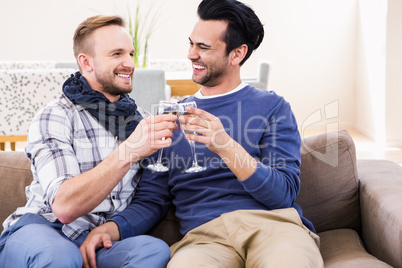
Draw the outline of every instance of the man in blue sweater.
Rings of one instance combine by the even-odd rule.
[[[181,130],[198,133],[198,135],[183,134],[180,130],[175,130],[172,146],[163,150],[170,172],[161,173],[145,169],[134,200],[124,211],[113,217],[110,221],[94,230],[80,249],[91,259],[95,249],[109,242],[143,234],[165,216],[172,202],[175,206],[184,238],[171,247],[171,259],[167,267],[323,267],[323,261],[318,248],[319,240],[311,223],[302,216],[301,208],[295,203],[300,187],[299,173],[301,141],[296,121],[289,104],[281,97],[272,92],[255,88],[242,82],[240,78],[240,68],[262,41],[264,34],[263,26],[251,8],[235,0],[203,0],[198,7],[199,18],[189,38],[190,46],[188,57],[193,62],[193,80],[202,86],[199,92],[183,101],[196,101],[198,108],[186,109],[197,118],[179,117]],[[186,169],[191,166],[193,157],[187,140],[196,141],[198,164],[207,168],[199,173],[185,173]]]

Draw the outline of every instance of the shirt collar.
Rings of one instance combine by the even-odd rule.
[[[209,96],[206,96],[202,95],[201,90],[198,91],[193,95],[199,99],[210,99],[223,96],[229,95],[234,93],[242,89],[246,86],[247,86],[247,83],[243,82],[241,82],[241,84],[234,89],[228,92],[221,94]]]

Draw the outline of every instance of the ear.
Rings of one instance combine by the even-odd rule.
[[[77,60],[78,63],[82,70],[83,71],[88,72],[92,72],[93,70],[91,59],[91,57],[87,54],[82,53],[78,55]]]
[[[239,65],[242,60],[243,60],[246,55],[248,50],[248,46],[245,44],[244,44],[239,47],[234,49],[230,52],[230,59],[232,64],[235,65]]]

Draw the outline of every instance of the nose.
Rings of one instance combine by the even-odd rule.
[[[191,60],[195,60],[199,58],[199,55],[195,46],[190,46],[188,53],[187,58]]]
[[[123,63],[123,67],[133,69],[133,70],[135,69],[135,65],[134,60],[132,56],[133,55],[127,54],[124,58]]]

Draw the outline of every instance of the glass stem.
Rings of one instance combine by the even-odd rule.
[[[193,166],[198,166],[198,163],[195,151],[195,142],[190,140],[189,143],[190,141],[190,145],[193,156]]]
[[[162,155],[163,149],[162,147],[159,151],[157,162],[157,164],[161,164]],[[165,140],[165,137],[163,137],[162,140]]]
[[[160,164],[161,164],[162,155],[163,149],[162,147],[159,151],[157,163]]]

